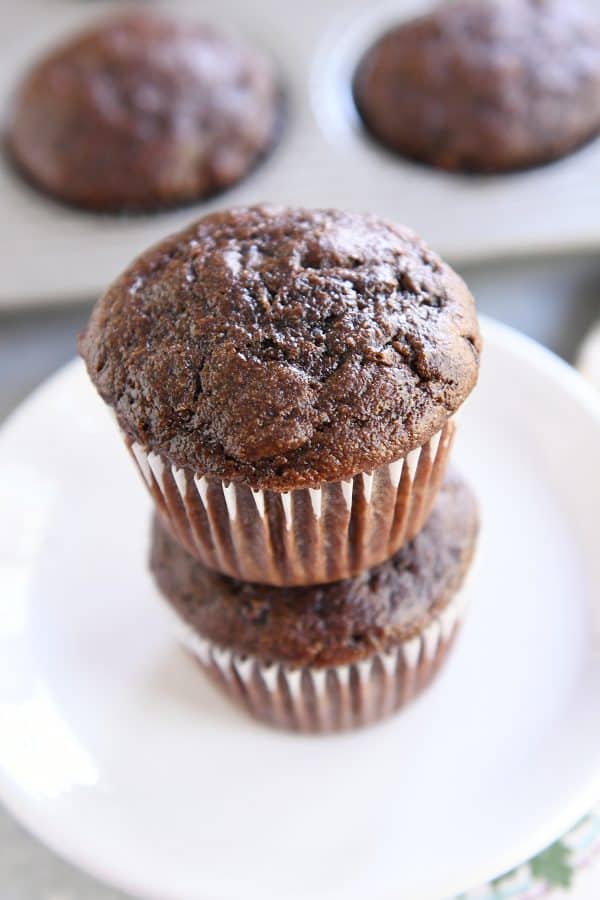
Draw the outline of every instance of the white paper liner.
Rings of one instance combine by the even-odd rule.
[[[356,663],[328,668],[309,667],[298,670],[282,664],[266,665],[255,659],[216,645],[195,632],[168,602],[180,642],[198,661],[203,669],[239,704],[255,717],[270,724],[300,732],[321,733],[346,730],[374,723],[400,709],[416,697],[432,680],[445,659],[464,616],[466,604],[466,593],[463,587],[419,635],[401,643],[391,651],[374,653],[369,659]]]
[[[352,576],[387,559],[420,531],[430,512],[444,474],[455,429],[454,420],[450,421],[424,445],[412,451],[407,457],[345,481],[326,484],[316,489],[302,489],[286,492],[254,491],[242,484],[194,475],[193,471],[173,466],[161,456],[126,438],[132,456],[163,517],[178,541],[205,565],[242,580],[284,586],[325,583]]]

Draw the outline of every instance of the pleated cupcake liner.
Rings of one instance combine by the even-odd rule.
[[[428,517],[441,484],[448,460],[455,429],[452,419],[424,445],[410,452],[406,457],[349,480],[285,492],[253,490],[241,483],[220,481],[171,464],[167,459],[125,436],[129,450],[166,524],[181,545],[208,567],[241,580],[283,586],[319,584],[345,579],[384,561],[420,531]]]
[[[350,664],[325,668],[311,667],[295,668],[279,663],[265,664],[258,659],[215,644],[195,632],[168,602],[179,641],[195,658],[203,669],[233,701],[254,717],[271,725],[294,731],[314,734],[344,731],[372,724],[396,712],[416,698],[431,682],[447,657],[465,613],[465,593],[462,589],[429,623],[420,634],[402,642],[389,651],[374,652],[368,659]]]

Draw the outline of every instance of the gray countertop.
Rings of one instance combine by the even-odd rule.
[[[600,316],[600,255],[583,255],[579,257],[510,261],[459,267],[477,298],[480,311],[514,326],[545,344],[568,360],[572,360],[585,333]],[[89,303],[74,307],[0,315],[0,420],[4,418],[33,388],[74,355],[76,335],[85,323],[90,307]],[[0,809],[0,900],[123,900],[124,895],[102,886],[62,861],[32,838],[7,814]]]

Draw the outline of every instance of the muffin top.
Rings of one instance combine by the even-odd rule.
[[[235,580],[206,568],[183,549],[155,517],[153,531],[150,566],[159,587],[181,616],[197,632],[217,645],[259,658],[263,662],[281,662],[296,666],[332,666],[356,662],[378,651],[386,651],[421,632],[448,604],[461,586],[473,556],[478,529],[477,505],[471,492],[453,473],[442,486],[434,511],[420,534],[384,563],[354,578],[327,585],[287,588],[265,586]]]
[[[456,0],[443,4],[429,14],[401,25],[383,35],[365,54],[355,76],[354,91],[358,109],[368,129],[386,145],[410,157],[444,169],[479,172],[501,172],[544,163],[568,153],[600,131],[600,21],[588,4],[576,0]]]
[[[37,63],[24,78],[16,94],[8,126],[8,146],[16,163],[36,185],[67,202],[100,211],[141,210],[173,205],[214,194],[242,177],[274,141],[281,113],[281,93],[270,64],[258,51],[209,27],[189,21],[179,21],[154,13],[139,10],[111,18],[70,40]]]
[[[260,206],[234,209],[208,216],[153,248],[134,262],[97,303],[79,345],[92,379],[128,436],[179,466],[227,480],[241,480],[253,488],[286,490],[345,479],[401,457],[430,438],[465,399],[477,379],[480,341],[473,299],[462,280],[412,232],[372,216],[329,210],[308,210]]]

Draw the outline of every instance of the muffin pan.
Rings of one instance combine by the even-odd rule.
[[[372,211],[411,225],[443,255],[462,262],[503,253],[566,250],[596,245],[600,238],[600,139],[571,156],[544,168],[507,176],[483,177],[449,175],[408,162],[379,147],[363,130],[353,105],[350,86],[353,70],[366,46],[387,26],[431,6],[426,0],[387,0],[365,10],[364,3],[331,0],[325,13],[318,0],[306,0],[300,12],[272,0],[250,5],[239,0],[206,0],[201,9],[191,0],[178,0],[167,7],[238,32],[271,53],[280,67],[288,98],[287,119],[280,144],[262,166],[235,187],[213,200],[172,212],[134,217],[93,215],[62,206],[23,182],[3,155],[0,161],[0,194],[4,200],[0,236],[4,250],[0,308],[43,303],[75,301],[94,297],[139,250],[198,216],[223,205],[245,204],[262,200],[310,206],[331,206]],[[73,30],[124,5],[111,2],[93,5],[73,0],[24,0],[3,10],[4,51],[0,65],[0,99],[4,111],[21,73],[41,52]]]

